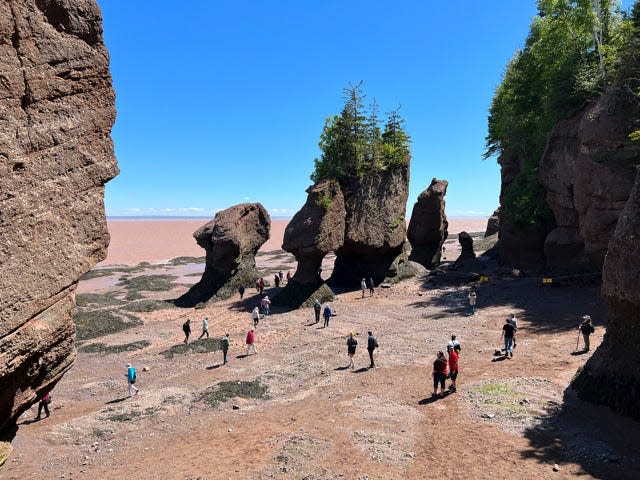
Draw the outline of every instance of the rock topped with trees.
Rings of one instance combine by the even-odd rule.
[[[538,1],[538,14],[533,21],[524,48],[518,51],[507,67],[503,80],[496,90],[490,110],[486,157],[497,155],[502,177],[500,253],[504,261],[521,266],[540,267],[545,264],[545,238],[557,225],[565,229],[550,238],[564,242],[582,235],[566,235],[568,228],[577,228],[575,222],[566,222],[553,216],[559,214],[558,203],[551,209],[548,203],[547,186],[541,183],[540,166],[549,133],[558,122],[572,116],[590,100],[598,97],[612,84],[622,85],[636,104],[638,96],[638,47],[633,25],[639,7],[636,1],[631,17],[625,17],[617,10],[618,2],[611,0],[592,2],[545,1]],[[610,159],[600,157],[599,161],[605,168]],[[581,255],[579,245],[574,245],[573,254]],[[560,182],[572,183],[570,178],[561,178]],[[572,175],[569,171],[561,171],[561,175]]]
[[[447,181],[433,178],[429,187],[419,195],[418,199],[414,206],[408,227],[407,236],[411,244],[411,252],[410,259],[419,263],[428,268],[433,268],[440,263],[443,245],[448,235],[448,223],[445,212],[445,197],[448,185]]]
[[[403,128],[403,121],[397,110],[390,112],[385,123],[381,126],[375,101],[367,111],[364,105],[361,84],[345,89],[345,106],[340,114],[327,119],[320,140],[321,157],[315,160],[315,170],[311,177],[314,182],[330,178],[339,184],[344,196],[346,214],[345,223],[344,244],[337,249],[334,271],[330,281],[337,285],[354,287],[362,277],[373,278],[375,282],[394,275],[392,264],[397,256],[402,253],[406,236],[405,213],[408,190],[410,157],[409,138]]]
[[[192,234],[197,242],[206,252],[205,270],[200,281],[175,302],[180,306],[193,306],[201,302],[206,302],[212,298],[219,299],[228,298],[235,294],[240,285],[253,286],[258,277],[255,260],[255,256],[261,246],[269,239],[271,226],[269,214],[260,203],[243,203],[216,213],[215,218]]]

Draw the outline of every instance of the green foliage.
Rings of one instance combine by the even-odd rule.
[[[268,398],[268,387],[257,380],[251,381],[224,381],[210,387],[201,393],[195,400],[202,402],[215,409],[220,403],[233,398],[243,398],[264,399]]]
[[[319,143],[322,157],[314,159],[314,171],[311,178],[314,183],[326,178],[341,180],[353,177],[361,177],[369,173],[398,168],[410,161],[410,139],[403,128],[403,121],[397,109],[389,113],[383,130],[381,131],[377,105],[374,100],[368,111],[365,109],[362,82],[355,86],[351,85],[344,90],[345,104],[340,114],[326,119]]]
[[[332,201],[330,197],[325,190],[319,195],[317,202],[318,206],[325,212],[329,210],[330,209],[332,205]]]
[[[519,227],[528,227],[534,229],[539,229],[542,227],[551,225],[553,221],[553,214],[545,200],[546,191],[540,184],[537,179],[537,169],[528,167],[518,176],[506,195],[505,203],[507,207],[505,210],[508,218],[511,223]]]

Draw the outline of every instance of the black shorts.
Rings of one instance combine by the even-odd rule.
[[[457,379],[458,373],[458,372],[453,373],[452,371],[450,374],[450,378],[453,382],[454,381]]]
[[[445,374],[438,373],[434,373],[436,374],[433,374],[434,380],[434,390],[437,389],[438,384],[440,384],[440,385],[443,390],[445,386],[446,376]]]

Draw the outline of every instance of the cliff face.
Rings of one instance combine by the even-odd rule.
[[[640,170],[635,177],[635,184],[624,209],[619,218],[615,231],[610,241],[604,264],[602,293],[607,307],[608,321],[607,331],[601,344],[572,382],[580,397],[601,404],[607,405],[624,414],[640,419],[640,289],[637,282],[640,277]]]
[[[539,179],[547,191],[547,201],[554,214],[557,227],[545,239],[544,249],[547,265],[554,267],[584,266],[596,270],[602,267],[608,244],[633,184],[634,172],[633,163],[640,158],[640,149],[629,141],[628,135],[632,128],[632,117],[620,91],[613,88],[569,118],[558,123],[549,134],[547,145],[540,164]]]
[[[10,430],[17,417],[34,403],[39,393],[51,388],[71,365],[75,357],[74,338],[75,330],[71,317],[74,291],[79,277],[105,258],[109,237],[107,232],[103,202],[104,184],[118,173],[110,133],[115,118],[114,93],[111,84],[108,53],[103,43],[100,12],[94,0],[2,0],[0,7],[0,266],[0,429]]]
[[[448,223],[445,212],[445,197],[448,185],[447,181],[433,178],[429,187],[420,194],[413,208],[408,228],[407,235],[412,247],[410,259],[430,268],[438,265],[441,259],[442,247],[448,235]]]
[[[395,274],[392,265],[397,256],[403,252],[403,247],[406,237],[405,213],[408,194],[409,164],[393,170],[373,173],[362,178],[353,179],[350,185],[343,187],[346,214],[344,243],[336,252],[336,260],[331,280],[335,284],[350,287],[358,286],[362,277],[373,278],[376,283]]]

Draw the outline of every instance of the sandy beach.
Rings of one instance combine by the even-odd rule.
[[[99,265],[135,265],[141,262],[158,263],[182,256],[192,256],[197,257],[204,256],[204,250],[198,246],[193,236],[193,232],[208,222],[206,219],[197,219],[188,218],[179,220],[151,219],[108,219],[108,227],[111,238],[107,259]],[[471,232],[480,232],[485,230],[487,217],[460,217],[449,219],[449,234],[456,234],[464,230]],[[262,246],[261,251],[266,252],[281,249],[284,232],[289,219],[273,219],[271,223],[271,238]]]

